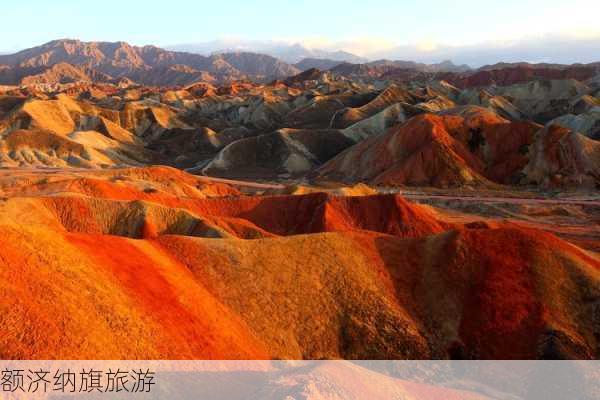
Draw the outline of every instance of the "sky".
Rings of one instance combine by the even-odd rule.
[[[113,0],[99,0],[92,2],[69,0],[25,0],[5,2],[2,6],[0,53],[13,52],[60,38],[70,38],[88,41],[124,41],[137,45],[152,44],[165,47],[186,43],[245,40],[300,43],[312,48],[340,49],[371,58],[405,55],[423,59],[457,55],[465,51],[477,52],[481,49],[519,47],[544,46],[551,58],[555,40],[569,48],[585,42],[584,52],[595,48],[593,43],[600,43],[600,0],[509,0],[497,1],[483,0],[425,1],[377,0],[360,1],[350,0],[232,0],[210,1],[163,0],[159,1]]]

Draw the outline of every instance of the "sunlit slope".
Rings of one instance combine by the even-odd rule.
[[[49,173],[46,181],[12,179],[19,187],[2,180],[4,197],[0,204],[0,356],[7,358],[233,358],[237,359],[278,358],[598,358],[597,338],[600,330],[596,319],[600,277],[598,257],[550,234],[508,223],[448,223],[435,209],[413,204],[394,194],[348,197],[320,194],[242,197],[233,188],[184,174],[175,178],[161,168],[118,170],[118,181],[106,171],[58,180]]]

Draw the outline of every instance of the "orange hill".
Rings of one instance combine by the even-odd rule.
[[[600,261],[593,255],[548,233],[504,223],[448,224],[434,208],[415,205],[396,195],[341,197],[319,193],[293,196],[240,197],[233,188],[164,168],[49,173],[20,172],[1,176],[0,229],[0,287],[3,294],[0,304],[0,356],[7,358],[61,359],[166,358],[359,358],[598,358],[593,300],[600,275]]]
[[[487,110],[475,106],[462,109],[455,109],[441,115],[425,114],[414,117],[404,124],[392,129],[386,134],[371,137],[344,151],[317,170],[317,175],[322,178],[350,181],[365,181],[380,185],[415,185],[444,187],[466,185],[490,185],[494,183],[512,183],[517,179],[528,162],[527,150],[540,126],[527,122],[510,122]]]

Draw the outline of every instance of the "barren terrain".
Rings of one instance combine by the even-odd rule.
[[[326,71],[298,69],[271,58],[245,54],[208,57],[118,44],[57,41],[0,59],[8,86],[0,86],[0,357],[7,359],[532,359],[597,359],[600,353],[600,86],[598,66],[501,65],[474,71],[439,71],[441,67],[341,64]]]

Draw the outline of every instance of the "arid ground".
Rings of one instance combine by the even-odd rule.
[[[391,65],[341,64],[324,71],[287,65],[250,54],[209,58],[119,44],[58,41],[0,58],[0,151],[0,358],[12,359],[597,359],[600,354],[600,73],[599,65],[503,64],[470,71],[408,68]]]

